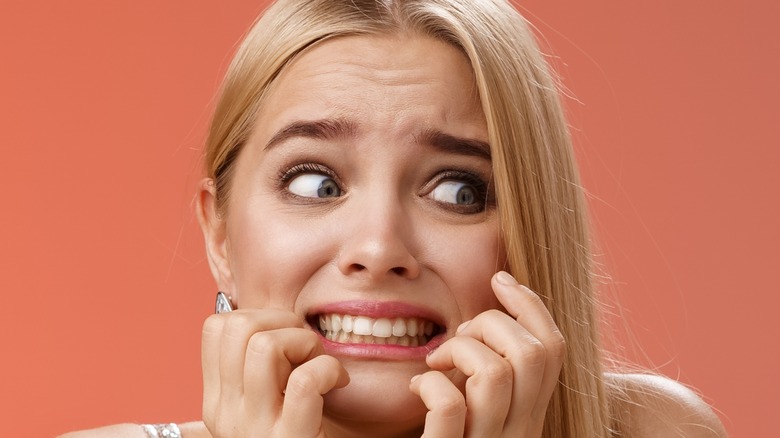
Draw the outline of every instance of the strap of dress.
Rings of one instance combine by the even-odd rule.
[[[147,424],[141,425],[141,426],[149,438],[182,438],[181,433],[178,427],[175,423],[168,423],[166,424],[153,424],[155,425]]]

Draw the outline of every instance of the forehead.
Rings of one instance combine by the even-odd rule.
[[[452,133],[486,140],[485,125],[472,70],[468,58],[457,48],[445,42],[426,36],[393,34],[340,37],[324,41],[306,50],[285,68],[269,89],[259,114],[258,130],[300,119],[347,118],[359,125],[405,132],[422,123],[433,125],[448,125],[457,131]]]

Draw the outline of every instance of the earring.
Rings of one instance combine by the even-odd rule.
[[[216,314],[231,312],[234,308],[232,304],[231,298],[223,292],[218,292],[216,297],[215,312]]]

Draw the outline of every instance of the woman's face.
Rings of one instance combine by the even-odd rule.
[[[289,65],[272,86],[257,117],[253,133],[237,159],[224,221],[215,221],[210,239],[212,261],[220,288],[230,293],[239,308],[279,308],[293,311],[321,334],[326,352],[338,358],[349,372],[351,384],[326,396],[326,414],[334,417],[418,422],[426,412],[420,400],[408,391],[409,378],[426,370],[425,354],[453,335],[460,324],[487,309],[500,307],[490,287],[490,278],[505,262],[492,186],[490,153],[486,125],[468,60],[458,49],[429,37],[357,36],[333,39],[315,46]]]

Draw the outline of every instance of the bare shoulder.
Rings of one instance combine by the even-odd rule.
[[[623,436],[634,438],[655,437],[672,437],[717,438],[727,437],[724,427],[710,406],[693,391],[676,381],[662,376],[646,374],[617,374],[609,373],[604,376],[612,392],[612,398]]]
[[[108,437],[113,438],[148,438],[148,436],[138,424],[118,424],[87,430],[67,433],[57,438],[104,438]],[[183,438],[211,438],[210,434],[202,422],[192,422],[188,423],[182,423],[178,425],[182,434]]]
[[[101,437],[124,438],[147,438],[141,427],[135,424],[117,424],[98,428],[67,433],[58,437],[59,438],[96,438]]]

